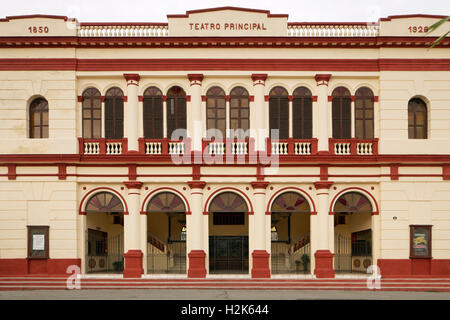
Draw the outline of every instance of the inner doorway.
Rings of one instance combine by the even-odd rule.
[[[271,208],[271,270],[273,274],[300,273],[310,273],[310,207],[308,201],[299,193],[290,191],[280,194],[273,202]]]
[[[212,201],[209,207],[209,273],[214,274],[225,274],[229,273],[236,274],[249,274],[249,268],[248,229],[248,208],[244,199],[238,194],[231,192],[225,192],[216,196]]]
[[[179,196],[171,192],[161,192],[152,197],[147,206],[147,273],[157,274],[161,273],[182,274],[186,274],[186,234],[187,234],[185,213],[186,209],[184,202]]]
[[[85,208],[87,229],[86,258],[85,260],[87,273],[123,273],[124,261],[123,257],[124,249],[124,229],[123,204],[117,196],[109,192],[101,192],[94,195],[89,199]]]
[[[365,273],[367,269],[372,263],[372,232],[371,227],[372,205],[366,196],[357,192],[348,192],[339,197],[334,206],[334,227],[335,231],[334,266],[335,273]]]

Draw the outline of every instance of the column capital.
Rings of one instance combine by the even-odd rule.
[[[332,181],[316,181],[318,182],[314,182],[314,187],[315,185],[316,190],[325,189],[330,189],[330,187],[335,183]]]
[[[266,189],[269,184],[269,182],[265,181],[254,181],[256,182],[251,182],[252,188],[255,189]]]
[[[143,185],[143,182],[137,181],[125,181],[127,182],[123,182],[125,186],[129,189],[141,189]]]
[[[252,74],[251,77],[253,81],[253,85],[265,85],[265,82],[268,76],[267,74]]]
[[[317,86],[324,85],[328,86],[329,79],[331,78],[332,74],[316,74],[315,77],[316,83],[317,81]]]
[[[189,181],[187,182],[190,188],[193,189],[203,189],[205,187],[206,183],[205,181]]]
[[[139,84],[140,79],[140,75],[138,74],[123,74],[127,82],[127,86],[131,85],[135,85],[138,86]]]
[[[197,85],[201,86],[202,84],[203,78],[204,80],[204,75],[202,74],[188,74],[187,76],[190,82],[190,86]]]

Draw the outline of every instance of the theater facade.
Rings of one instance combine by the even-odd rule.
[[[0,22],[0,275],[65,275],[69,266],[78,266],[83,275],[117,274],[133,278],[154,276],[200,278],[220,276],[261,278],[282,277],[305,277],[330,278],[343,274],[361,275],[378,271],[384,277],[450,277],[450,37],[431,49],[431,43],[448,29],[450,22],[430,33],[428,27],[444,17],[420,14],[391,16],[374,22],[289,22],[287,14],[274,14],[264,10],[224,7],[167,15],[167,23],[89,23],[62,16],[34,15],[1,18]]]

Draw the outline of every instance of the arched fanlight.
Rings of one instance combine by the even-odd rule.
[[[360,213],[364,212],[368,213],[372,213],[372,206],[370,202],[367,197],[360,193],[356,192],[348,192],[339,197],[334,206],[334,213]]]
[[[150,201],[147,206],[147,212],[151,213],[152,212],[186,212],[185,205],[182,199],[177,195],[171,192],[163,192],[154,196]]]
[[[244,199],[239,195],[235,193],[231,192],[225,192],[216,196],[213,200],[209,206],[209,211],[212,212],[248,212],[248,208],[246,203]]]
[[[285,192],[277,197],[273,202],[271,208],[271,212],[277,212],[275,213],[286,212],[305,212],[310,213],[310,207],[308,202],[303,196],[298,193],[294,192]]]
[[[123,204],[119,198],[115,195],[109,192],[100,192],[91,197],[87,203],[85,208],[85,212],[89,213],[90,212],[106,212],[110,213],[115,212],[124,212]]]

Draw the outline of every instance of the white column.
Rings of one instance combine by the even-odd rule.
[[[265,82],[267,78],[267,74],[252,74],[252,77],[254,89],[254,101],[251,105],[250,112],[251,121],[250,122],[253,129],[251,133],[251,137],[255,139],[255,151],[266,151],[266,139],[269,135],[268,133],[269,128],[266,125],[266,114],[268,111],[265,107],[265,99],[264,95],[265,91]]]
[[[330,115],[328,104],[328,82],[332,74],[316,74],[315,79],[319,88],[318,93],[318,110],[319,118],[318,143],[318,152],[321,153],[329,152],[329,143],[328,139],[329,137],[328,122]]]
[[[187,115],[188,113],[187,121],[188,119],[187,127],[189,134],[191,138],[191,151],[202,151],[202,147],[203,125],[202,116],[203,112],[201,96],[201,87],[203,79],[203,74],[188,74],[188,78],[190,82],[190,89],[191,97],[190,106],[186,109],[188,110]]]
[[[355,138],[355,96],[351,96],[351,138]]]
[[[141,230],[140,223],[141,225],[140,204],[140,190],[142,186],[142,182],[135,181],[123,182],[128,189],[128,200],[127,198],[128,214],[124,214],[124,249],[125,267],[122,275],[126,278],[132,278],[139,277],[143,274],[142,259],[143,261],[141,234]]]
[[[206,183],[202,181],[190,181],[188,183],[191,190],[191,214],[186,215],[187,237],[188,265],[188,278],[202,278],[206,277],[206,267],[205,269],[206,254],[204,248],[204,238],[203,225],[204,219],[203,214],[203,189]]]
[[[164,96],[163,101],[163,138],[168,138],[169,140],[172,138],[167,136],[167,98],[168,97]]]
[[[251,274],[253,278],[270,278],[269,258],[269,254],[266,247],[267,240],[266,237],[271,233],[266,231],[268,227],[270,230],[270,224],[266,226],[266,216],[265,212],[266,200],[266,189],[269,183],[264,181],[252,182],[253,191],[253,206],[254,210],[253,215],[249,220],[250,228],[252,231],[250,235],[254,238],[250,242],[253,248],[249,248],[252,255]]]
[[[291,96],[289,96],[289,122],[288,120],[289,126],[289,138],[293,138],[293,129],[294,125],[293,120],[293,97]]]
[[[312,237],[310,241],[314,241],[314,245],[312,245],[316,251],[314,252],[315,264],[314,274],[319,278],[327,278],[334,277],[333,262],[333,255],[330,246],[330,229],[334,224],[330,225],[329,204],[329,189],[333,183],[329,181],[320,181],[315,183],[314,184],[316,189],[317,207],[317,217],[315,220],[315,224],[314,228],[315,232],[314,239]]]
[[[105,116],[105,99],[103,95],[101,98],[101,138],[105,138],[105,123],[106,125]]]
[[[84,212],[78,216],[79,218],[79,248],[78,253],[79,251],[81,262],[82,260],[81,267],[81,273],[84,274],[86,273],[86,266],[87,260],[86,262],[87,246],[87,222],[86,213]]]
[[[127,82],[127,103],[124,114],[127,122],[128,151],[137,152],[139,151],[139,144],[138,140],[139,136],[139,107],[138,94],[139,82],[140,78],[139,74],[123,74]]]
[[[229,96],[226,96],[226,128],[225,132],[226,138],[230,138],[230,134],[231,126],[230,128],[231,123],[230,114],[230,101]]]

